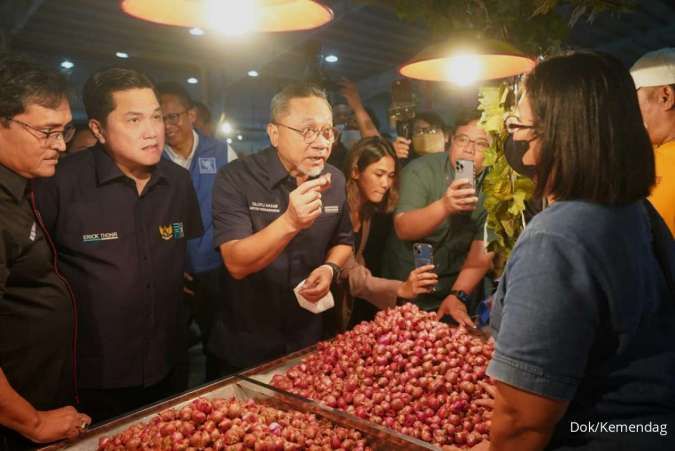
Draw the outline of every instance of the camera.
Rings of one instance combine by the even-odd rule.
[[[413,125],[415,117],[416,103],[410,80],[404,79],[396,80],[392,83],[392,99],[389,111],[389,119],[391,128],[396,130],[398,136],[408,139],[412,139]]]

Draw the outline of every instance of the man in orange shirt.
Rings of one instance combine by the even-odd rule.
[[[637,90],[637,95],[645,126],[655,150],[656,182],[649,199],[661,215],[674,236],[675,234],[675,48],[670,47],[647,53],[637,60],[630,70]]]

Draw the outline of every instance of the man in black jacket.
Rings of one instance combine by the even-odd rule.
[[[72,134],[70,109],[66,95],[66,82],[59,74],[49,72],[30,62],[17,57],[5,56],[0,61],[0,181],[0,450],[17,450],[65,438],[74,438],[90,421],[88,416],[78,413],[72,406],[75,390],[75,373],[74,346],[77,330],[74,316],[76,305],[68,284],[59,274],[51,241],[36,210],[31,185],[32,178],[53,176],[59,158]]]

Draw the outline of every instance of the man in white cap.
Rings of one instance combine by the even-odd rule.
[[[675,236],[675,48],[670,47],[647,53],[637,60],[630,70],[636,89],[643,120],[651,141],[655,148],[656,183],[650,196],[649,200],[659,212]]]

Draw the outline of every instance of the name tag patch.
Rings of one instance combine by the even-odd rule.
[[[179,239],[184,237],[184,228],[182,222],[173,223],[165,226],[159,226],[160,237],[164,240]]]
[[[198,165],[200,174],[217,174],[216,159],[213,157],[208,157],[206,158],[198,158]]]
[[[339,212],[339,206],[335,205],[336,206],[324,206],[324,213],[327,214],[338,214]]]
[[[111,240],[115,240],[119,239],[117,232],[109,232],[105,233],[101,233],[85,234],[81,237],[83,242],[95,242]]]
[[[249,206],[249,211],[257,211],[275,213],[280,213],[279,204],[274,204],[259,202],[252,202]]]

